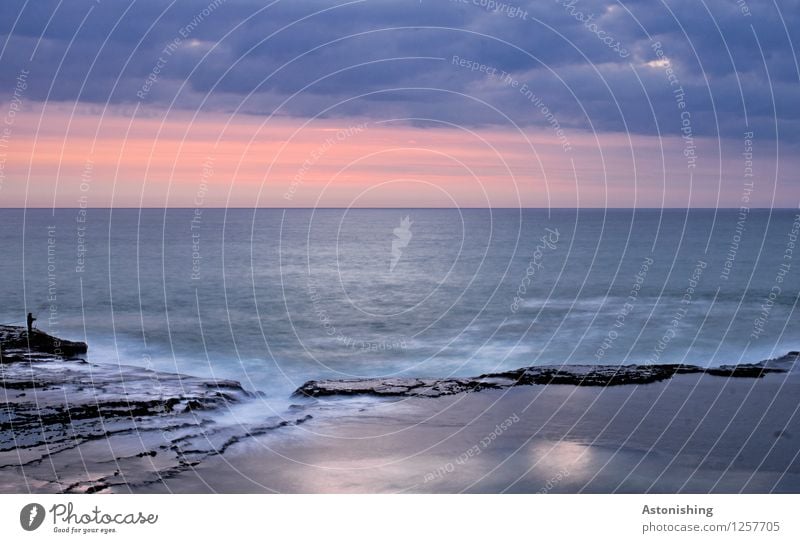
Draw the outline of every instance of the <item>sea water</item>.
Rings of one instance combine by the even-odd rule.
[[[800,250],[796,247],[800,216],[792,210],[412,209],[12,209],[0,210],[3,227],[0,231],[0,323],[18,322],[33,311],[39,328],[62,337],[89,341],[89,361],[106,364],[130,364],[201,376],[235,379],[280,404],[307,379],[382,376],[464,376],[539,364],[577,364],[688,363],[709,366],[759,361],[800,347],[796,307],[800,277]]]

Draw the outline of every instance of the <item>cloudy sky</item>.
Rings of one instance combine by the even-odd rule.
[[[674,207],[797,206],[799,201],[800,73],[795,45],[800,43],[800,2],[763,0],[549,0],[497,2],[490,0],[251,1],[247,0],[4,0],[0,5],[0,204],[4,206],[271,206],[447,206]]]

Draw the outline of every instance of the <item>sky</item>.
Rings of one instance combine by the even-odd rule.
[[[277,1],[225,0],[4,0],[0,5],[0,207],[254,207],[797,207],[800,200],[800,133],[799,2],[763,0],[540,0],[536,1],[452,0]]]

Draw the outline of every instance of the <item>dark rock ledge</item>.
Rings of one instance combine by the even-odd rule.
[[[0,363],[6,364],[43,359],[62,358],[74,358],[87,353],[88,347],[86,343],[70,341],[51,336],[35,328],[30,336],[25,328],[13,326],[0,325]]]
[[[223,453],[232,445],[245,438],[303,422],[311,416],[288,420],[275,418],[259,424],[242,425],[213,416],[258,397],[234,381],[205,379],[112,364],[91,364],[78,357],[87,351],[86,343],[69,342],[35,331],[29,341],[26,329],[0,325],[0,492],[92,492],[130,489],[162,482],[183,471],[191,469],[206,458]]]
[[[347,396],[358,395],[435,397],[491,389],[502,389],[523,385],[563,385],[603,387],[635,384],[642,385],[667,380],[678,374],[703,374],[722,377],[739,378],[760,378],[769,373],[783,373],[788,371],[800,356],[800,352],[793,351],[779,358],[756,364],[744,364],[705,368],[697,366],[675,364],[611,366],[536,366],[495,373],[490,373],[470,378],[423,379],[419,378],[378,378],[308,381],[295,391],[294,395],[313,397],[343,395]]]

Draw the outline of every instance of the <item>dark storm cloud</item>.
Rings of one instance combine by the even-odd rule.
[[[695,134],[739,137],[748,124],[765,137],[776,137],[776,121],[781,139],[800,140],[797,64],[793,54],[800,22],[800,2],[713,0],[628,1],[566,0],[489,2],[485,0],[372,0],[361,2],[281,1],[269,6],[259,1],[211,0],[100,2],[93,0],[6,0],[0,4],[0,28],[5,46],[0,63],[3,88],[12,89],[19,70],[30,70],[28,97],[37,100],[76,100],[92,103],[167,105],[194,109],[205,100],[206,109],[313,116],[330,107],[325,116],[415,117],[476,125],[508,122],[503,116],[479,101],[486,101],[520,125],[546,125],[541,107],[554,114],[563,126],[651,134],[676,133],[681,121],[673,90],[682,87]],[[455,55],[511,74],[505,82],[451,63]],[[658,42],[675,75],[671,86],[664,60],[659,64],[653,44]],[[528,86],[538,102],[521,92],[512,82]],[[171,42],[177,46],[167,54],[164,50]]]

